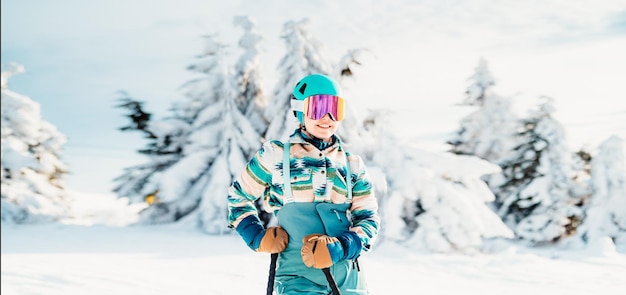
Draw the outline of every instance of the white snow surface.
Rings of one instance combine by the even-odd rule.
[[[6,295],[43,294],[47,295],[152,294],[265,294],[269,267],[269,255],[251,251],[236,234],[213,236],[179,225],[139,226],[125,226],[134,220],[138,207],[127,206],[125,200],[106,195],[75,193],[77,206],[81,206],[81,216],[60,223],[41,225],[20,225],[2,224],[1,237],[1,294]],[[470,255],[416,253],[392,242],[382,241],[360,259],[371,293],[376,295],[399,294],[468,294],[493,295],[584,294],[617,294],[626,289],[626,255],[622,254],[610,243],[598,243],[596,247],[580,248],[572,247],[529,248],[494,239],[488,243],[485,253]]]

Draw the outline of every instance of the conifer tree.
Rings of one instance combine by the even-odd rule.
[[[524,121],[524,130],[520,133],[523,143],[515,148],[515,154],[501,164],[505,180],[499,190],[499,198],[502,202],[499,207],[498,212],[508,226],[514,229],[517,236],[532,243],[553,242],[573,234],[581,218],[581,209],[576,205],[581,202],[571,195],[573,172],[570,160],[571,154],[567,147],[564,130],[560,123],[551,116],[554,111],[552,99],[544,97],[544,101],[530,117]]]
[[[470,83],[465,92],[465,99],[462,105],[468,105],[481,106],[484,102],[492,86],[495,86],[495,80],[492,75],[488,67],[486,59],[480,58],[477,66],[473,74],[469,77]]]
[[[188,69],[200,75],[182,86],[186,100],[175,104],[172,110],[174,116],[161,120],[150,122],[147,128],[158,140],[156,147],[170,147],[175,146],[177,150],[167,150],[153,149],[152,160],[146,165],[136,166],[135,171],[148,166],[148,176],[138,192],[144,195],[156,194],[157,202],[140,212],[140,222],[146,224],[173,222],[185,219],[211,234],[228,233],[226,213],[227,189],[245,164],[250,156],[261,144],[260,137],[237,104],[237,98],[243,97],[238,87],[240,79],[234,77],[232,68],[226,64],[226,46],[216,41],[214,35],[207,35],[205,39],[205,50]],[[173,134],[176,141],[161,141]],[[153,169],[155,164],[162,164],[158,170]]]
[[[589,203],[585,211],[586,216],[581,227],[581,235],[586,242],[592,244],[605,237],[609,237],[616,245],[626,245],[626,146],[623,138],[613,135],[600,144],[597,154],[592,158],[591,163],[590,179],[592,195]]]
[[[239,16],[234,18],[234,24],[244,29],[244,33],[237,44],[245,51],[235,65],[235,75],[237,82],[239,95],[236,100],[238,106],[240,110],[250,122],[256,131],[262,136],[268,128],[269,121],[265,116],[264,111],[267,106],[267,99],[263,90],[261,68],[260,45],[262,38],[259,33],[255,22],[249,16]]]
[[[262,82],[260,48],[260,44],[263,39],[259,33],[256,24],[253,19],[247,16],[236,16],[234,19],[234,24],[244,29],[244,34],[239,40],[238,44],[244,51],[235,65],[235,78],[237,81],[239,95],[236,100],[238,106],[240,110],[246,117],[254,129],[262,137],[265,133],[269,124],[269,119],[265,117],[265,110],[267,107],[267,99],[262,86]],[[255,204],[262,222],[266,225],[273,221],[274,215],[263,210],[263,199],[259,198]],[[254,155],[245,155],[248,159]]]
[[[216,102],[202,110],[192,125],[192,129],[187,140],[190,144],[185,147],[186,158],[199,156],[203,158],[202,163],[210,163],[203,170],[188,191],[192,196],[196,194],[201,198],[199,220],[203,229],[209,233],[224,233],[228,231],[227,224],[227,192],[229,187],[245,166],[249,157],[260,145],[260,138],[258,134],[236,104],[236,99],[239,95],[232,71],[228,66],[223,64],[225,51],[217,50],[215,58],[215,69],[211,74],[216,81],[215,85],[221,86],[210,90]]]
[[[16,64],[11,64],[1,72],[1,110],[2,114],[1,129],[1,163],[2,167],[0,171],[1,185],[1,222],[18,223],[32,223],[56,221],[60,219],[71,215],[71,205],[72,199],[64,187],[63,179],[67,172],[67,166],[60,158],[63,146],[67,140],[66,136],[58,131],[56,127],[49,122],[42,119],[39,104],[28,97],[12,91],[8,87],[8,78],[14,74],[23,72],[25,68]]]
[[[488,68],[486,60],[481,58],[478,65],[470,79],[471,83],[465,91],[466,97],[462,105],[479,107],[476,110],[462,119],[460,128],[448,143],[453,146],[451,152],[462,155],[474,155],[490,162],[497,164],[508,154],[515,145],[515,134],[518,126],[517,117],[512,111],[509,99],[503,97],[495,93],[490,89],[496,84]]]
[[[146,147],[137,151],[147,156],[148,160],[142,164],[129,167],[124,169],[124,173],[114,180],[118,183],[114,190],[119,197],[127,197],[132,202],[142,202],[146,201],[154,207],[142,212],[142,222],[150,223],[158,222],[144,216],[158,208],[163,212],[154,214],[152,218],[157,219],[161,222],[176,221],[196,209],[198,205],[198,200],[185,201],[179,200],[176,208],[171,204],[161,204],[181,192],[176,189],[178,185],[185,185],[176,181],[167,181],[170,174],[166,173],[172,166],[180,161],[183,156],[183,150],[191,126],[202,109],[215,102],[216,98],[208,94],[208,89],[216,87],[214,79],[206,78],[214,70],[215,60],[215,52],[222,49],[217,48],[212,36],[204,36],[208,41],[205,45],[204,51],[196,57],[196,62],[187,67],[188,71],[198,73],[199,77],[191,80],[181,86],[182,99],[174,103],[169,110],[171,114],[167,117],[157,120],[147,116],[142,103],[131,98],[125,92],[120,99],[122,103],[117,106],[131,110],[127,116],[131,121],[130,125],[120,128],[123,131],[141,131],[149,141]],[[146,122],[142,123],[144,129],[139,129],[135,118],[145,117]]]
[[[512,238],[513,234],[487,204],[493,201],[494,195],[480,177],[499,171],[498,166],[473,156],[428,152],[402,143],[388,128],[390,113],[380,110],[369,114],[365,121],[365,127],[370,135],[364,151],[361,155],[367,159],[368,171],[374,171],[373,177],[380,175],[387,175],[386,182],[374,181],[381,214],[381,237],[400,243],[416,250],[445,253],[455,252],[472,253],[480,251],[484,239],[498,237]]]
[[[264,138],[268,138],[285,141],[298,125],[298,121],[290,110],[291,108],[290,102],[292,89],[302,77],[313,73],[317,73],[331,75],[331,67],[329,63],[324,57],[322,53],[323,46],[318,40],[312,37],[308,31],[310,20],[306,18],[300,21],[289,21],[284,24],[282,34],[286,47],[286,54],[281,59],[278,68],[280,75],[278,82],[275,88],[271,102],[266,109],[266,117],[272,119]]]
[[[504,165],[504,161],[514,154],[514,147],[520,144],[520,138],[516,135],[521,125],[520,120],[512,111],[510,100],[496,93],[492,89],[496,84],[492,74],[488,68],[486,59],[481,58],[469,80],[469,84],[465,91],[465,98],[460,105],[472,107],[477,109],[463,118],[460,123],[460,128],[448,142],[452,147],[451,152],[460,155],[473,155],[500,166]],[[497,211],[504,202],[500,199],[503,195],[500,191],[503,184],[508,181],[507,176],[500,172],[482,175],[482,177],[496,197],[490,205]]]

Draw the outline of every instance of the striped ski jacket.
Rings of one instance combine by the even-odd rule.
[[[347,202],[346,179],[346,153],[350,162],[353,196],[350,208],[352,223],[350,230],[356,232],[360,237],[363,247],[362,251],[368,251],[377,236],[380,222],[378,211],[378,204],[364,164],[361,158],[343,150],[339,137],[335,144],[321,151],[303,139],[299,133],[295,132],[290,138],[291,145],[290,174],[293,197],[295,202],[322,202],[343,203]],[[248,163],[242,172],[229,188],[228,205],[228,217],[230,226],[235,229],[240,221],[250,215],[259,215],[254,204],[256,200],[262,197],[265,211],[274,213],[278,212],[284,203],[283,197],[284,181],[282,170],[283,154],[283,142],[272,140],[264,143],[262,147]]]

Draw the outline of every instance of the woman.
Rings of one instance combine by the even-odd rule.
[[[330,270],[330,274],[343,294],[369,294],[360,273],[357,260],[361,253],[369,250],[378,233],[379,224],[378,207],[371,183],[361,158],[346,152],[335,133],[344,115],[344,103],[338,83],[325,75],[314,74],[302,78],[294,88],[291,105],[300,125],[285,143],[274,140],[266,142],[251,160],[229,190],[229,222],[251,249],[260,252],[279,253],[274,287],[276,292],[283,295],[300,294],[331,294],[330,280],[322,270]],[[279,226],[265,229],[260,220],[254,202],[264,195],[264,209],[275,213]]]

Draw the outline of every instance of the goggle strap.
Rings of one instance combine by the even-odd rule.
[[[301,100],[291,99],[291,109],[295,111],[302,112],[304,112],[304,100]]]

